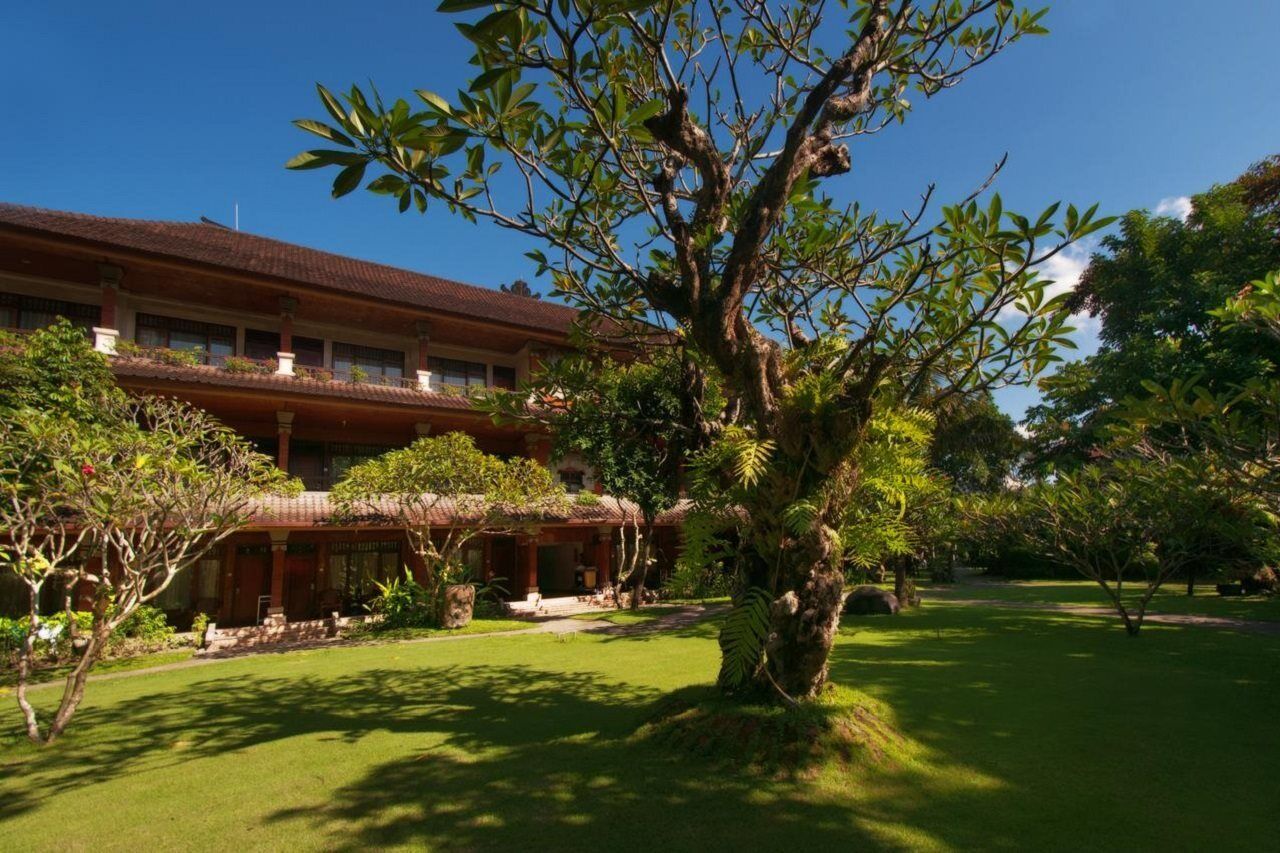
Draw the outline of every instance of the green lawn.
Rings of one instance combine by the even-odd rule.
[[[1110,606],[1110,600],[1099,586],[1091,581],[994,581],[963,584],[946,587],[920,586],[927,598],[1012,601],[1016,602],[1100,606]],[[1196,596],[1188,597],[1185,593],[1185,584],[1174,584],[1161,587],[1147,608],[1153,613],[1190,614],[1268,621],[1280,621],[1280,596],[1221,597],[1212,585],[1197,586]],[[1140,586],[1125,586],[1125,600],[1136,600],[1143,590]]]
[[[832,679],[866,692],[899,734],[881,758],[829,764],[814,779],[744,774],[633,735],[664,692],[713,679],[718,660],[714,624],[636,637],[525,635],[440,643],[352,646],[255,657],[95,684],[66,741],[38,751],[18,738],[16,709],[9,711],[0,746],[0,836],[3,849],[360,849],[415,846],[437,849],[607,850],[1108,849],[1263,849],[1274,843],[1274,768],[1280,758],[1280,728],[1270,723],[1280,702],[1276,668],[1280,638],[1196,628],[1148,626],[1138,639],[1127,638],[1114,620],[1029,611],[969,608],[938,602],[908,615],[848,623],[833,654]],[[46,708],[56,690],[35,694]]]
[[[507,618],[475,618],[463,627],[450,629],[438,628],[409,628],[378,630],[356,631],[344,635],[345,639],[355,642],[371,642],[375,643],[430,638],[444,636],[496,633],[529,629],[537,626],[528,620]]]
[[[133,670],[180,662],[193,656],[196,649],[192,648],[173,649],[128,657],[105,660],[96,665],[94,671],[100,674]],[[63,679],[71,672],[72,666],[68,664],[40,669],[35,674],[32,683],[41,683]],[[0,700],[7,701],[17,680],[17,671],[15,667],[0,668]]]
[[[618,625],[632,625],[652,623],[661,617],[682,610],[684,606],[676,605],[647,605],[635,611],[629,609],[598,611],[576,614],[570,618],[580,621],[603,621]]]

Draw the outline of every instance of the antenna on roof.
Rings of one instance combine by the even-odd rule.
[[[234,204],[234,230],[238,232],[239,230],[239,209],[238,202]]]

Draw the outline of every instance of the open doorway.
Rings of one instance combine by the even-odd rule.
[[[580,573],[580,564],[582,560],[582,543],[558,543],[538,546],[537,566],[538,576],[538,591],[545,597],[550,597],[574,595],[582,592]]]

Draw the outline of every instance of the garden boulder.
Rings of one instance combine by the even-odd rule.
[[[869,585],[857,586],[851,591],[845,601],[843,611],[844,615],[897,615],[900,609],[899,599],[891,592]]]
[[[466,626],[472,619],[475,601],[475,587],[470,584],[458,584],[447,586],[444,591],[443,613],[441,619],[441,627],[448,629],[454,629]]]

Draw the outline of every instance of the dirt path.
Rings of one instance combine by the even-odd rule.
[[[382,642],[355,642],[341,638],[294,643],[284,643],[238,652],[231,652],[195,657],[188,660],[132,670],[89,676],[91,683],[213,665],[256,655],[278,654],[322,648],[349,648],[359,646],[456,642],[485,638],[545,634],[565,635],[579,633],[597,633],[612,636],[623,636],[645,634],[688,627],[722,610],[723,606],[687,605],[643,623],[620,625],[601,619],[551,618],[540,621],[525,629],[492,632],[444,635]],[[61,685],[65,682],[61,678],[32,685],[28,690],[35,691]],[[11,692],[13,688],[2,688],[0,695]]]

